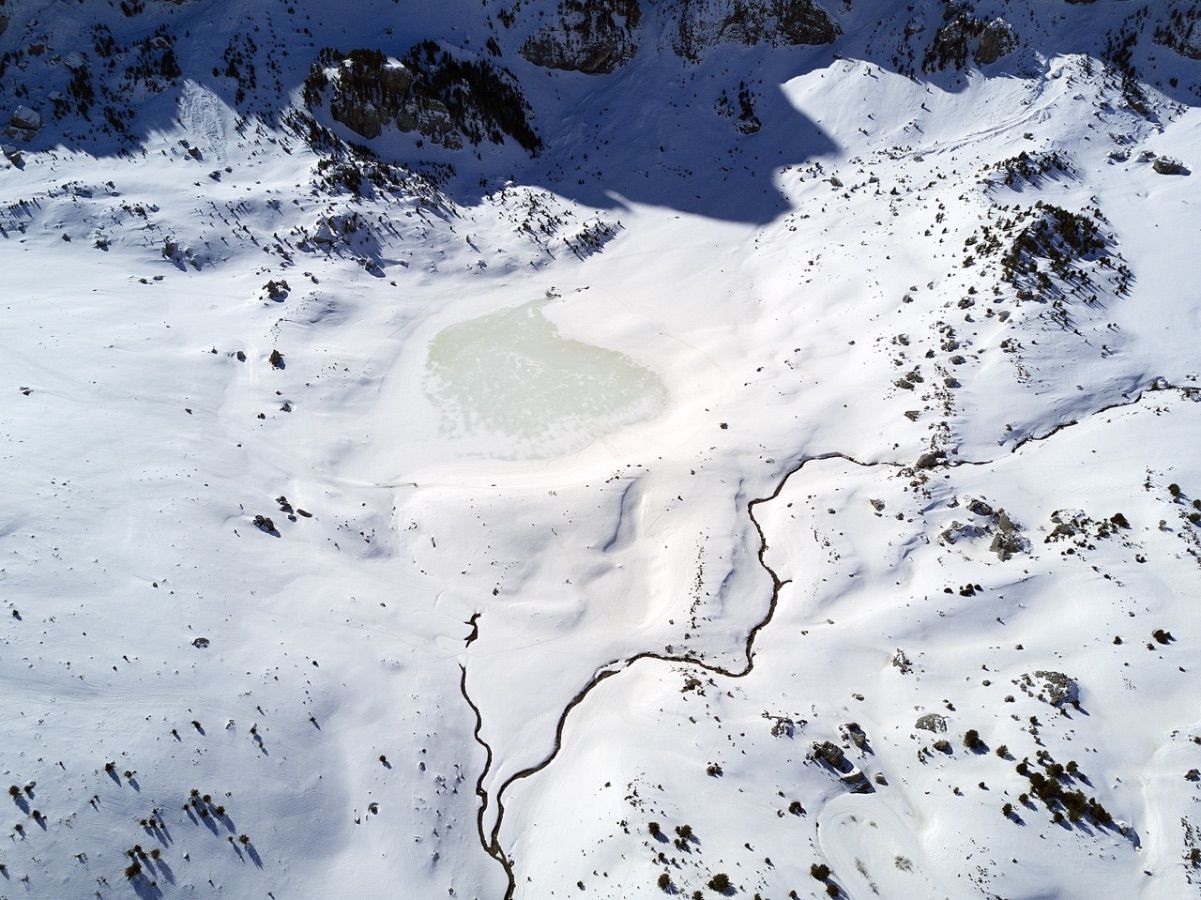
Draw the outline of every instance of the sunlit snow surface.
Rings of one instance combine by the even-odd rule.
[[[429,345],[426,390],[441,410],[444,434],[486,440],[495,456],[547,457],[578,449],[606,431],[652,417],[663,409],[668,395],[657,375],[620,353],[564,337],[543,312],[549,300],[543,299],[453,325],[440,332]]]

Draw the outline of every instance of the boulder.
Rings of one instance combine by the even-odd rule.
[[[8,130],[9,134],[26,139],[31,139],[43,126],[42,116],[36,111],[24,105],[20,105],[10,118]]]
[[[918,718],[915,723],[915,728],[937,733],[947,732],[947,721],[945,717],[936,713],[928,713]]]
[[[1178,160],[1168,157],[1158,157],[1153,163],[1153,168],[1156,173],[1163,175],[1179,175],[1188,174],[1186,167]]]

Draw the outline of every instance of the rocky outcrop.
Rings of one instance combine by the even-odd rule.
[[[1013,682],[1026,694],[1060,708],[1066,704],[1076,706],[1079,702],[1079,686],[1074,679],[1060,672],[1040,670],[1030,674],[1024,674]]]
[[[331,117],[364,138],[376,138],[392,125],[401,132],[415,132],[434,143],[453,149],[461,148],[465,140],[475,146],[485,140],[501,144],[507,135],[528,151],[537,154],[542,142],[530,123],[531,110],[514,78],[485,61],[462,60],[428,41],[413,47],[403,60],[390,59],[378,50],[360,49],[344,54],[332,49],[322,50],[304,83],[304,100],[311,112],[326,106]]]
[[[969,56],[976,65],[988,65],[1011,53],[1018,45],[1018,38],[1012,26],[1000,17],[989,21],[976,17],[969,6],[951,4],[944,13],[944,23],[936,32],[930,47],[926,50],[922,64],[923,71],[931,72],[948,68],[965,69]]]
[[[764,43],[775,45],[815,45],[831,43],[841,34],[841,27],[813,0],[694,0],[679,0],[679,25],[673,48],[684,58],[698,60],[705,50],[722,43],[736,43],[749,46]]]
[[[979,65],[987,65],[995,62],[1012,52],[1019,45],[1014,28],[1002,19],[998,18],[988,22],[980,33],[978,45],[973,55],[974,61]]]
[[[642,16],[638,0],[562,0],[556,11],[556,20],[535,32],[520,49],[520,54],[531,63],[547,68],[581,72],[589,74],[608,74],[631,60],[637,51],[637,29]]]

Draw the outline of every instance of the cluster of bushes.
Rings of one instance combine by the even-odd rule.
[[[1016,765],[1016,772],[1029,780],[1031,792],[1052,812],[1054,821],[1058,823],[1066,819],[1074,824],[1086,816],[1099,826],[1107,826],[1113,823],[1112,815],[1094,798],[1086,796],[1081,790],[1070,786],[1070,781],[1080,776],[1077,765],[1073,760],[1065,766],[1053,761],[1047,750],[1039,750],[1038,761],[1043,768],[1042,772],[1037,771],[1026,758]],[[1029,802],[1029,795],[1023,793],[1018,800],[1024,805]]]
[[[1011,186],[1020,181],[1035,184],[1045,176],[1053,173],[1070,174],[1071,168],[1067,156],[1057,151],[1029,153],[1023,149],[1017,156],[1011,157],[994,164],[990,168],[1000,173],[1000,182],[1007,186]]]

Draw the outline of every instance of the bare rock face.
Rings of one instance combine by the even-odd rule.
[[[973,56],[974,61],[979,65],[987,65],[995,62],[1012,52],[1018,45],[1017,37],[1012,27],[1002,19],[998,18],[985,24],[980,34],[978,45]]]
[[[1010,24],[999,18],[987,21],[973,15],[970,7],[947,6],[944,23],[936,32],[932,43],[925,53],[922,65],[923,71],[931,72],[948,68],[965,69],[969,56],[978,65],[988,65],[1009,54],[1018,47],[1019,41],[1016,32]]]
[[[310,111],[327,106],[331,117],[364,138],[376,138],[391,125],[403,132],[414,132],[449,149],[461,149],[465,140],[475,146],[485,140],[500,144],[507,135],[535,155],[542,144],[530,121],[531,110],[514,78],[485,61],[457,58],[429,41],[413,46],[403,60],[390,59],[377,49],[356,49],[345,55],[333,49],[322,50],[304,83],[304,100]]]
[[[841,27],[813,0],[696,0],[679,0],[679,30],[674,42],[675,51],[687,59],[698,59],[707,48],[727,42],[750,46],[762,43],[777,45],[819,45],[833,42],[841,33]]]
[[[528,62],[547,68],[582,72],[588,74],[608,74],[630,61],[638,50],[636,35],[642,12],[638,0],[562,0],[557,9],[555,23],[543,27],[529,38],[519,51]]]

